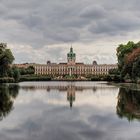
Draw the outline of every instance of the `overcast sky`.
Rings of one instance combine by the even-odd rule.
[[[136,42],[140,40],[140,0],[0,0],[0,36],[1,42],[6,42],[9,48],[11,48],[15,56],[15,63],[31,62],[42,63],[46,63],[47,60],[51,60],[53,62],[66,62],[66,53],[68,52],[71,45],[72,44],[75,51],[77,55],[77,61],[79,62],[92,63],[93,60],[97,60],[99,64],[100,63],[116,63],[116,49],[119,44],[129,42],[127,41],[132,40]]]

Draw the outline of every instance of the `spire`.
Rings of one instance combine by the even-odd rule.
[[[71,44],[70,52],[73,52],[73,49]]]

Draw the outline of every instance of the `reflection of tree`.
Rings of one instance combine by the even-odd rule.
[[[126,117],[129,121],[132,121],[134,119],[140,119],[140,91],[135,90],[131,90],[127,88],[120,88],[118,96],[117,112],[117,113],[120,118]]]
[[[13,108],[13,103],[15,98],[16,98],[18,94],[19,86],[17,85],[1,85],[0,88],[0,120],[1,120],[8,115]]]

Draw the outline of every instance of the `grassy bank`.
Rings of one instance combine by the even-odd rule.
[[[14,78],[10,77],[6,77],[0,78],[0,83],[13,83],[18,82],[31,81],[50,81],[51,79],[51,78],[47,76],[43,76],[29,75],[24,76],[26,75],[22,76],[21,76],[17,82]]]
[[[2,77],[4,78],[0,78],[0,83],[14,83],[15,82],[14,78],[8,77]]]
[[[17,82],[32,81],[52,81],[50,80],[57,81],[109,81],[109,82],[111,81],[116,82],[120,82],[120,78],[116,76],[109,76],[111,75],[105,76],[106,75],[102,76],[104,75],[92,76],[85,79],[73,79],[75,78],[67,79],[63,78],[65,79],[53,79],[50,77],[46,75],[47,76],[43,75],[44,76],[40,75],[20,75],[20,77],[18,81],[13,78],[9,77],[0,78],[0,83],[12,83]]]

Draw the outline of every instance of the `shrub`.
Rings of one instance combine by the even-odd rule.
[[[33,76],[29,75],[31,76],[22,76],[20,79],[20,81],[50,81],[52,79],[50,77],[42,76]]]

